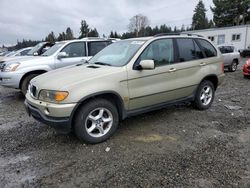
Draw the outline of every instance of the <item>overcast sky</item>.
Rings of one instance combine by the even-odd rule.
[[[108,35],[111,30],[121,33],[127,31],[127,28],[130,18],[139,13],[143,14],[149,18],[151,27],[152,26],[164,24],[180,27],[183,23],[186,26],[190,26],[194,9],[199,0],[117,0],[0,0],[0,45],[4,44],[8,45],[15,44],[17,40],[27,39],[38,40],[44,39],[47,34],[53,30],[56,35],[60,32],[65,31],[68,26],[73,30],[75,38],[79,35],[80,20],[85,19],[91,28],[97,28],[100,35],[104,34]],[[212,14],[209,7],[212,5],[212,0],[203,0],[207,9],[208,9],[207,16],[212,19]]]

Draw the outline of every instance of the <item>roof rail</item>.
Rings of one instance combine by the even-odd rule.
[[[188,36],[193,36],[204,37],[204,36],[197,34],[185,33],[180,33]]]
[[[85,37],[80,39],[86,40],[91,39],[103,39],[105,38],[97,37]]]
[[[180,33],[162,33],[154,35],[154,37],[168,36],[176,35],[180,35]]]
[[[204,37],[204,36],[197,34],[183,33],[162,33],[154,35],[154,37],[169,36],[178,35],[182,35],[193,36]]]

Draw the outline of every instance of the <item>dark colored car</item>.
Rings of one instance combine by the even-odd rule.
[[[243,74],[245,78],[250,78],[250,58],[243,67]]]
[[[242,50],[239,51],[242,58],[243,57],[250,57],[250,48]]]
[[[29,56],[38,56],[44,53],[48,49],[54,45],[54,43],[48,42],[41,42],[39,43],[31,50],[26,54]]]

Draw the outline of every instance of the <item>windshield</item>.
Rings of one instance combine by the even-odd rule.
[[[65,42],[60,42],[58,43],[57,43],[50,48],[44,53],[43,52],[42,56],[49,56],[54,54],[61,46],[65,44]]]
[[[31,49],[27,54],[28,55],[32,55],[33,56],[35,52],[36,52],[41,48],[44,43],[39,43]]]
[[[146,41],[140,40],[124,40],[126,41],[122,41],[116,42],[108,46],[98,53],[91,59],[90,59],[89,63],[93,63],[105,65],[116,66],[123,66],[127,64],[128,62],[133,56],[140,48],[145,42]]]

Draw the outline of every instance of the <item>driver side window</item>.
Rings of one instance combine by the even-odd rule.
[[[86,49],[85,42],[73,42],[75,43],[71,43],[65,47],[65,48],[61,50],[61,52],[65,52],[67,54],[67,58],[79,57],[83,57],[86,56]]]
[[[174,61],[174,53],[173,40],[171,39],[163,39],[152,42],[150,45],[149,43],[149,45],[141,55],[140,57],[140,61],[143,60],[154,60],[155,64],[156,67],[161,66],[172,64]]]

